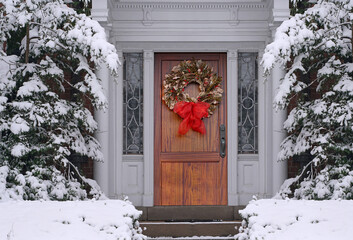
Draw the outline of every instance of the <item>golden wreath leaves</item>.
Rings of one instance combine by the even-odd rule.
[[[212,115],[215,110],[217,105],[221,102],[222,96],[223,91],[220,86],[222,81],[222,78],[216,74],[213,73],[213,69],[208,66],[207,64],[200,60],[192,60],[184,61],[180,62],[177,66],[174,66],[170,73],[165,75],[165,80],[163,81],[164,89],[164,94],[163,99],[168,107],[173,110],[176,103],[180,101],[191,102],[206,102],[210,104],[208,111],[209,112],[209,116]],[[188,96],[190,95],[186,93],[185,94],[184,89],[188,84],[193,82],[198,83],[200,92],[197,98]]]

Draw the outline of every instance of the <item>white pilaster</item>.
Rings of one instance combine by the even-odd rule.
[[[268,181],[266,181],[266,177],[268,173],[266,165],[267,157],[266,158],[267,152],[267,148],[272,146],[266,142],[266,122],[268,121],[267,117],[266,100],[266,87],[263,74],[264,72],[262,65],[258,64],[258,95],[258,110],[257,108],[258,114],[258,145],[259,167],[259,180],[260,178],[259,187],[259,196],[264,199],[267,195],[268,187],[267,189]],[[263,56],[264,51],[265,50],[261,49],[258,54],[258,63],[259,63]]]
[[[113,124],[115,127],[114,135],[115,139],[115,143],[113,148],[115,153],[115,158],[116,163],[115,168],[115,180],[114,178],[115,186],[115,194],[117,197],[121,197],[123,192],[122,169],[123,168],[122,164],[123,160],[122,161],[123,149],[123,66],[124,61],[123,56],[123,51],[118,51],[119,60],[122,64],[118,69],[118,75],[117,82],[115,88],[115,94],[114,92],[115,101],[109,106],[115,110],[114,112],[116,121]]]
[[[96,133],[96,137],[101,145],[101,150],[104,156],[104,162],[95,162],[94,167],[94,177],[97,182],[100,186],[104,193],[109,197],[109,162],[110,158],[109,149],[109,114],[108,110],[96,110],[95,113],[95,118],[98,123],[98,129]],[[109,99],[109,89],[110,75],[109,70],[106,65],[100,65],[96,73],[99,79],[101,79],[101,83],[106,97]]]
[[[144,150],[144,181],[143,206],[153,206],[153,194],[154,178],[153,174],[154,164],[154,103],[154,52],[151,50],[144,50],[143,54],[144,58],[143,71],[144,69],[143,83],[144,95],[143,104],[144,132],[143,136]]]
[[[238,98],[238,78],[237,74],[238,64],[238,54],[236,50],[229,50],[227,53],[227,115],[228,117],[227,122],[228,132],[227,147],[228,153],[227,157],[228,163],[228,205],[238,205],[239,201],[238,191],[237,186],[238,183],[237,178],[238,146],[238,128],[237,130],[238,116],[237,106]]]
[[[272,179],[272,193],[275,194],[279,189],[282,184],[287,177],[287,162],[283,161],[278,162],[278,154],[280,150],[280,144],[285,139],[286,133],[283,128],[283,124],[286,118],[286,114],[285,110],[276,110],[272,107],[272,157],[273,161],[272,174],[273,178]],[[272,100],[276,94],[278,90],[280,79],[284,78],[284,71],[283,66],[276,64],[272,71]]]

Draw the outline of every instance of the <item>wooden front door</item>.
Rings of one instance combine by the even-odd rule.
[[[155,55],[155,109],[154,172],[154,205],[227,205],[227,157],[222,158],[220,155],[220,124],[226,125],[226,53],[161,53]],[[163,88],[162,84],[165,74],[169,73],[173,67],[177,65],[184,60],[191,60],[192,58],[204,60],[211,67],[213,67],[213,71],[223,78],[222,89],[224,90],[222,102],[217,108],[212,116],[203,119],[206,127],[206,134],[203,135],[190,129],[186,135],[179,135],[178,132],[179,125],[182,120],[179,116],[168,108],[162,100]],[[197,84],[190,84],[184,89],[192,96],[197,96],[199,91]]]

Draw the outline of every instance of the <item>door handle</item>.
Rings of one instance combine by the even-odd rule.
[[[226,146],[226,142],[225,125],[223,124],[221,124],[219,128],[220,134],[220,155],[223,159],[225,157],[226,153],[225,154]]]

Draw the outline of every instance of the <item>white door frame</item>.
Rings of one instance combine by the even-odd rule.
[[[144,144],[143,167],[143,191],[141,203],[142,206],[153,206],[153,195],[154,177],[153,173],[154,155],[154,114],[150,114],[154,112],[154,52],[225,52],[227,53],[227,103],[228,141],[227,145],[228,167],[228,205],[237,205],[242,204],[242,198],[241,194],[245,195],[252,194],[259,194],[264,195],[266,187],[265,177],[266,173],[264,158],[258,156],[265,156],[264,151],[264,137],[261,129],[265,128],[260,124],[265,121],[264,111],[259,112],[260,119],[259,120],[259,154],[244,157],[238,156],[237,143],[238,145],[237,123],[238,115],[237,108],[237,104],[229,104],[238,102],[238,86],[237,82],[238,62],[238,52],[259,52],[260,56],[265,43],[254,42],[245,48],[242,43],[224,44],[219,44],[211,43],[214,47],[210,47],[205,51],[203,47],[197,48],[192,44],[185,43],[183,49],[170,47],[172,44],[165,43],[166,48],[162,48],[160,43],[153,49],[143,49],[144,62],[143,66],[144,72],[144,98],[143,102],[144,106],[144,129],[143,140]],[[243,166],[241,160],[246,161],[246,167],[252,167],[255,172],[251,175],[259,179],[254,179],[254,186],[251,188],[257,192],[243,193],[239,193],[238,181],[239,172],[238,168]],[[265,99],[263,100],[265,87],[262,80],[259,78],[259,109],[264,109]],[[116,175],[121,176],[122,163],[118,159],[116,170]],[[122,107],[121,100],[115,103],[117,109],[121,108],[118,112],[122,112]],[[124,194],[121,186],[116,188],[116,193],[119,195]],[[138,52],[130,46],[126,48],[125,52]],[[117,91],[118,95],[122,94],[122,84],[119,85],[121,89]],[[122,82],[122,75],[120,75],[119,82]],[[232,49],[225,51],[230,45]],[[115,134],[122,134],[118,130]],[[118,125],[122,126],[122,120]]]

